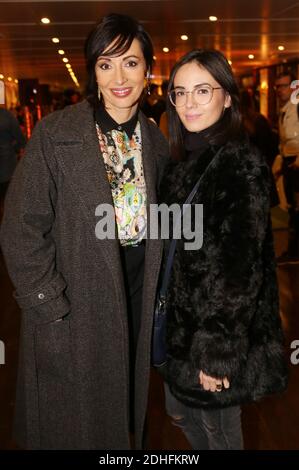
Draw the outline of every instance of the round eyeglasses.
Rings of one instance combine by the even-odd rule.
[[[209,84],[205,84],[196,87],[191,91],[187,91],[183,89],[177,89],[171,90],[168,94],[170,101],[174,107],[179,107],[184,106],[187,102],[187,98],[188,94],[192,94],[192,98],[196,104],[205,105],[209,103],[212,99],[213,95],[213,91],[216,89],[222,89],[222,87],[213,87]]]

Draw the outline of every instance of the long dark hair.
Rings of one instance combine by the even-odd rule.
[[[85,43],[85,55],[88,78],[86,88],[86,93],[88,101],[94,105],[98,105],[98,90],[95,72],[95,66],[99,56],[109,56],[114,55],[116,56],[124,54],[130,47],[135,38],[139,40],[146,64],[147,74],[151,74],[153,62],[153,45],[150,37],[141,24],[131,17],[126,15],[112,13],[104,17],[89,34]]]
[[[212,127],[210,135],[207,129],[205,135],[211,145],[221,145],[230,140],[238,140],[243,135],[242,128],[242,121],[239,106],[239,92],[237,84],[231,68],[226,58],[221,52],[214,50],[196,49],[183,56],[174,66],[171,72],[169,83],[168,91],[172,90],[174,86],[174,79],[179,69],[184,65],[193,62],[206,69],[221,86],[226,93],[230,95],[231,99],[231,106],[225,110],[222,116]],[[185,152],[183,140],[183,131],[184,127],[181,122],[175,108],[170,102],[168,97],[167,104],[170,148],[173,158],[180,160],[185,158]]]

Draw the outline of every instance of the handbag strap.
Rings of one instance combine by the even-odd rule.
[[[170,278],[170,275],[173,263],[175,251],[176,249],[177,239],[172,239],[169,250],[166,266],[163,277],[161,287],[159,294],[160,300],[165,299],[168,286]],[[183,210],[179,217],[184,214],[187,207],[192,201],[199,187],[203,177],[211,165],[214,160],[218,157],[221,152],[223,147],[221,147],[215,155],[211,162],[209,164],[204,172],[196,183],[186,200],[183,206]],[[175,225],[179,222],[177,221]]]

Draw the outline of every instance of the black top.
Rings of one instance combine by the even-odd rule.
[[[110,131],[113,130],[125,131],[129,138],[131,139],[137,123],[138,119],[138,110],[133,117],[124,123],[119,124],[114,120],[106,110],[102,103],[96,110],[95,115],[95,119],[101,129],[101,131],[105,134]]]

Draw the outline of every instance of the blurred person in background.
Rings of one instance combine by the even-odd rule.
[[[19,124],[17,120],[13,115],[13,114],[4,108],[0,107],[0,221],[2,217],[4,200],[9,183],[17,165],[18,155],[25,146],[25,138],[22,132]]]
[[[243,124],[247,133],[251,143],[257,147],[265,158],[270,170],[277,155],[279,150],[278,143],[279,145],[279,139],[278,135],[271,127],[267,118],[257,111],[256,111],[253,97],[248,90],[243,90],[240,94],[240,107],[243,120]],[[279,204],[279,199],[274,177],[273,176],[272,172],[270,172],[271,182],[271,188],[270,195],[271,207],[274,207]]]
[[[288,222],[288,244],[287,249],[282,255],[277,258],[277,262],[281,264],[295,261],[299,261],[299,109],[297,101],[294,104],[291,100],[291,96],[294,91],[290,84],[297,79],[290,72],[286,71],[277,76],[275,83],[275,88],[280,107],[279,116],[279,124],[280,152],[273,166],[274,172],[276,178],[282,174],[283,178],[284,190],[288,206],[289,221]]]

